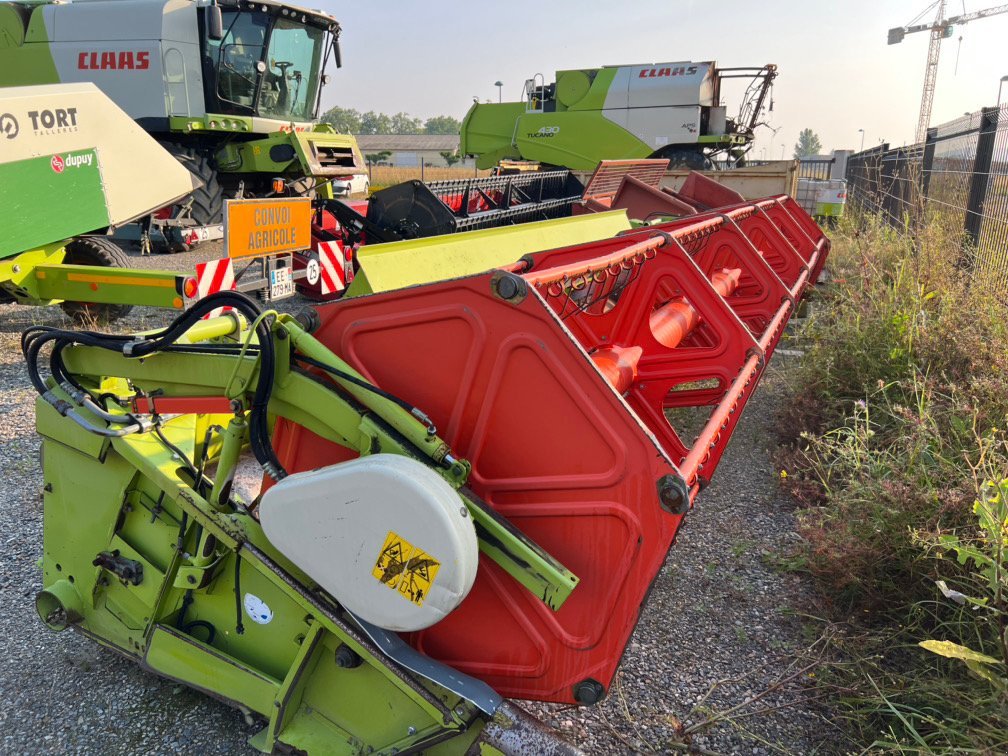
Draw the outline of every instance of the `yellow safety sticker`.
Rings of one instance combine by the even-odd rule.
[[[397,591],[404,597],[418,606],[422,605],[430,590],[440,566],[439,562],[421,549],[414,546],[394,532],[389,531],[372,573],[375,578]]]

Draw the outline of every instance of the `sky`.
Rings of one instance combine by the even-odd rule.
[[[343,69],[331,69],[322,104],[391,113],[403,111],[420,118],[443,114],[462,118],[474,98],[497,100],[495,81],[503,81],[503,100],[519,101],[524,80],[539,72],[552,82],[556,70],[618,64],[716,60],[721,67],[777,64],[779,74],[773,90],[774,110],[764,117],[777,132],[760,127],[752,157],[779,158],[782,144],[788,158],[802,128],[812,128],[820,137],[824,150],[860,147],[862,128],[865,148],[886,141],[894,145],[914,142],[930,33],[909,34],[900,45],[887,46],[887,29],[907,24],[931,3],[927,0],[847,0],[792,2],[773,0],[721,0],[717,2],[638,0],[618,2],[555,0],[384,1],[345,3],[328,0],[301,0],[337,16],[342,26]],[[943,42],[931,123],[935,125],[997,102],[1000,77],[1008,74],[1008,18],[1007,14],[962,24]],[[946,17],[998,5],[994,0],[949,0]],[[730,114],[738,109],[738,93],[722,93]]]

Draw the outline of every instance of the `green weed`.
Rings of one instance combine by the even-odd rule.
[[[777,564],[811,574],[829,620],[848,628],[835,636],[835,661],[819,679],[835,690],[839,709],[865,746],[913,752],[967,748],[1001,751],[1008,740],[1008,691],[1003,688],[1006,637],[1003,590],[987,573],[1004,555],[991,528],[1008,526],[1008,513],[993,512],[990,483],[1008,478],[1008,318],[1000,290],[987,275],[963,270],[960,239],[939,224],[929,224],[916,234],[896,233],[874,217],[844,220],[833,235],[832,281],[820,291],[809,323],[800,335],[807,353],[793,375],[792,400],[782,420],[781,482],[796,496],[802,547],[777,559]]]

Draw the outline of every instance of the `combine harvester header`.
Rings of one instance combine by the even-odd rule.
[[[492,686],[507,697],[592,704],[607,691],[641,607],[685,513],[711,477],[798,300],[819,274],[830,244],[790,197],[781,196],[533,256],[495,271],[345,301],[321,308],[316,338],[342,356],[370,382],[425,409],[448,447],[472,466],[466,489],[580,580],[561,607],[533,600],[564,590],[563,575],[529,585],[489,558],[467,599],[443,620],[408,637],[412,647]],[[274,437],[283,464],[293,472],[351,461],[357,451],[328,442],[296,423],[282,419]],[[701,407],[708,418],[695,438],[675,422],[675,411]],[[488,555],[498,546],[488,537],[480,545]]]
[[[287,748],[310,753],[575,753],[568,745],[504,697],[591,705],[606,695],[647,596],[684,517],[712,475],[799,299],[820,274],[830,243],[791,198],[781,196],[706,211],[678,220],[538,253],[473,244],[471,260],[457,249],[454,273],[433,281],[425,269],[371,295],[347,298],[298,317],[266,313],[238,292],[220,292],[198,302],[162,331],[120,337],[34,326],[22,338],[44,444],[44,589],[36,596],[39,615],[52,630],[74,627],[152,670],[253,711],[265,724],[251,742],[264,753]],[[249,447],[265,473],[264,492],[249,503],[232,492],[241,449]],[[679,416],[686,408],[705,417],[692,432]],[[231,314],[201,319],[224,306]]]

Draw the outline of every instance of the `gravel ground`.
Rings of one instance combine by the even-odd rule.
[[[678,724],[696,725],[713,711],[724,711],[760,694],[802,664],[800,658],[809,641],[793,611],[811,601],[804,584],[794,576],[779,574],[766,565],[765,554],[779,551],[796,538],[792,511],[777,485],[771,460],[773,412],[782,398],[779,357],[751,402],[711,487],[704,491],[686,523],[657,582],[608,699],[591,709],[525,704],[591,754],[683,751],[675,734]],[[60,310],[1,305],[0,316],[0,462],[6,474],[0,478],[0,590],[6,604],[0,618],[0,746],[4,753],[32,752],[106,754],[164,753],[251,754],[245,740],[256,730],[239,712],[180,686],[142,672],[137,666],[71,632],[51,634],[37,621],[32,600],[41,583],[36,563],[41,558],[41,480],[32,406],[33,396],[17,343],[21,332],[29,324],[63,322]],[[801,675],[691,739],[694,748],[721,753],[804,753],[836,751],[836,732],[823,713],[802,698],[806,681]],[[182,255],[142,258],[131,251],[132,263],[144,267],[192,270],[196,261],[220,255],[218,244]],[[125,322],[128,328],[153,327],[164,319],[164,313],[137,311]]]

